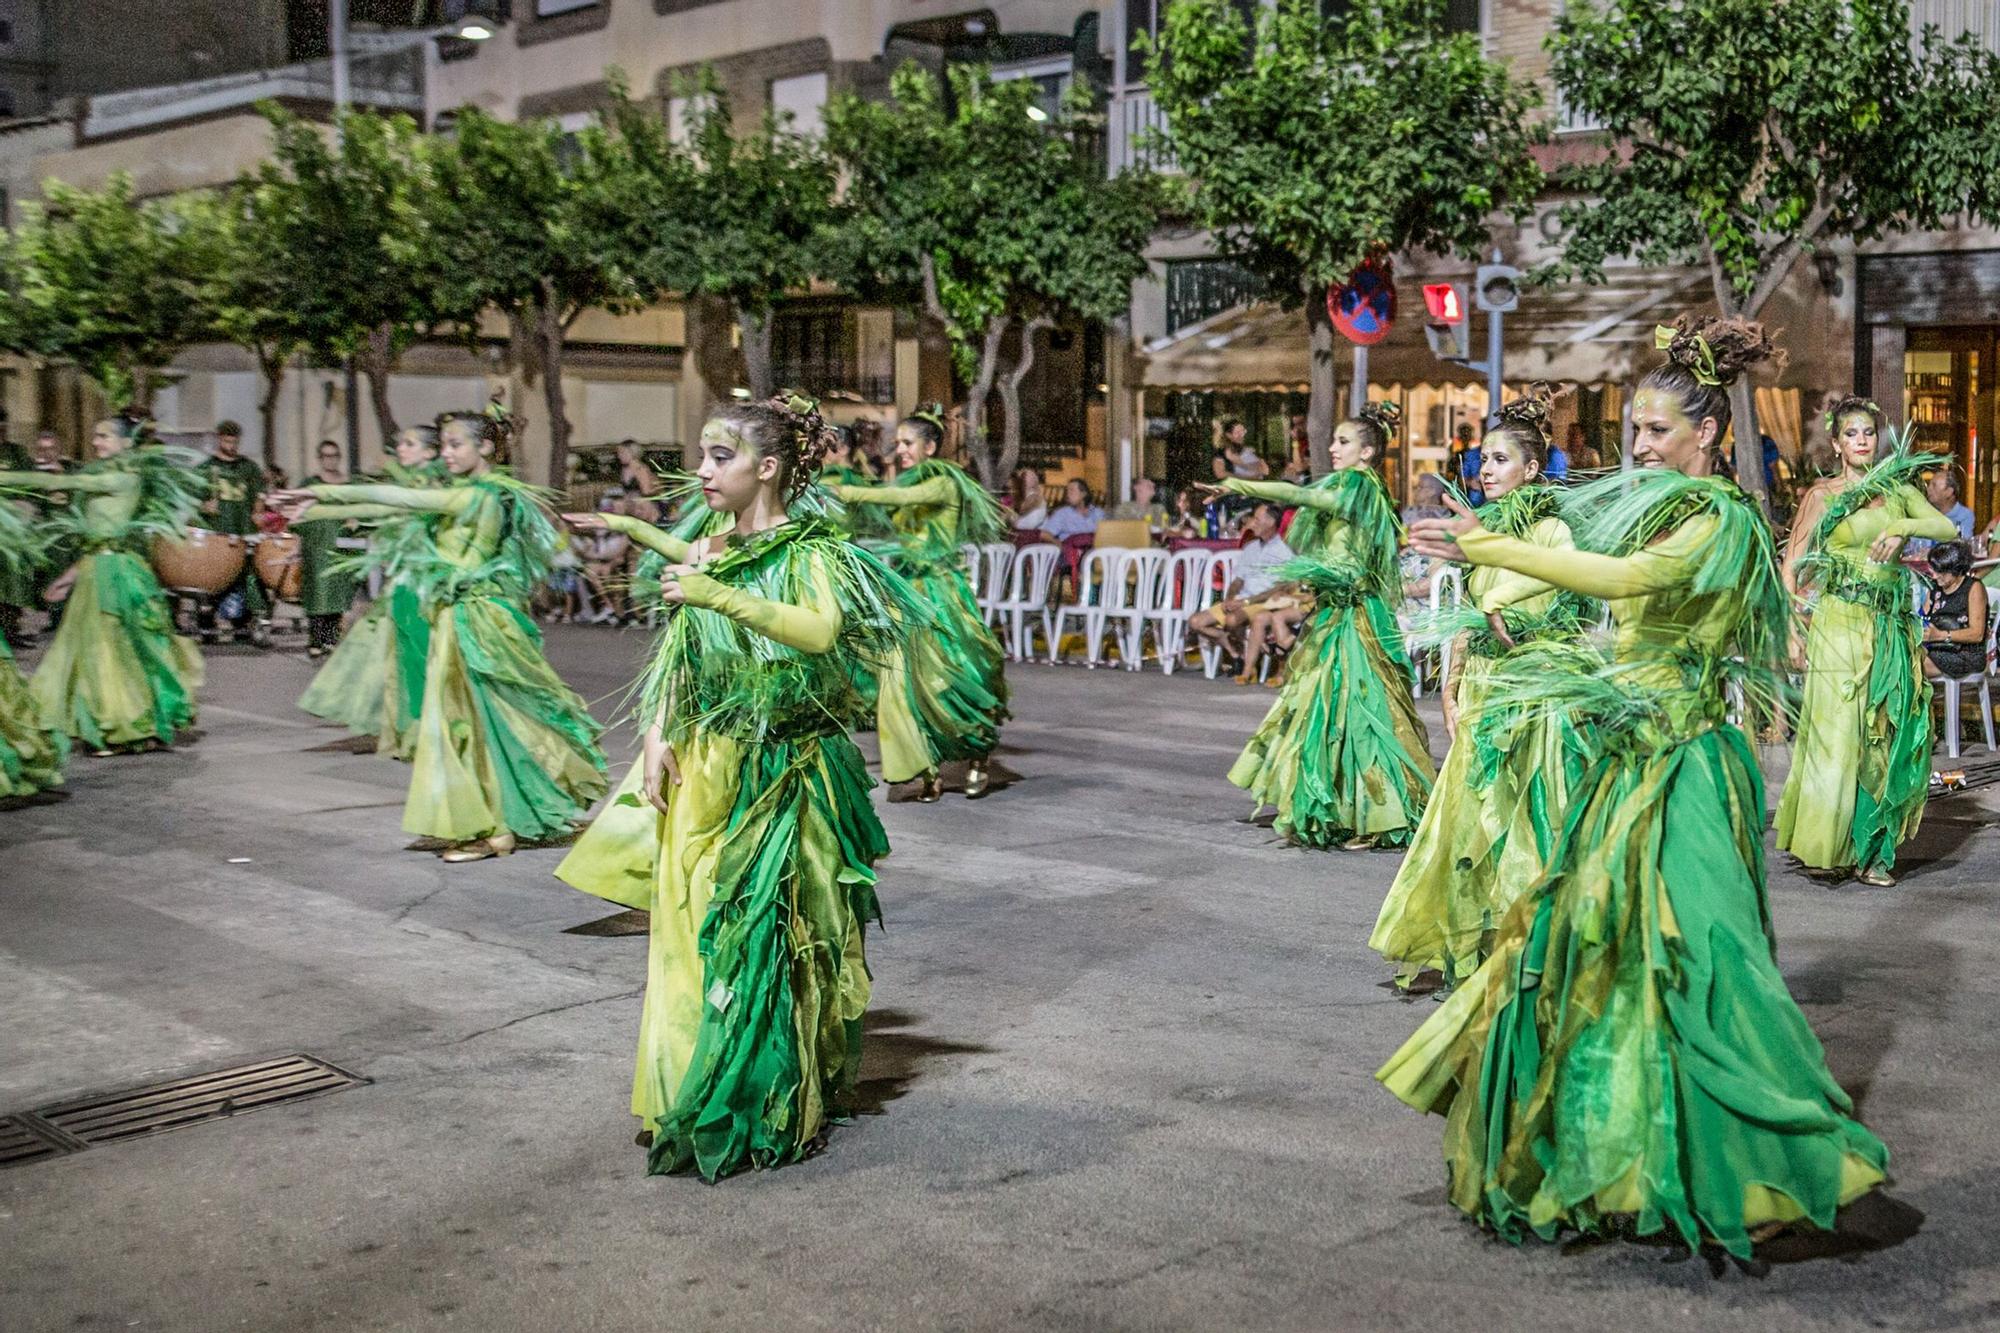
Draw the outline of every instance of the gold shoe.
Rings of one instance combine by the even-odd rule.
[[[1378,844],[1375,836],[1361,836],[1347,840],[1341,844],[1343,850],[1375,850]]]
[[[990,772],[986,760],[973,761],[969,766],[963,790],[967,799],[976,800],[988,794],[991,789]]]
[[[516,838],[510,833],[501,833],[454,848],[441,854],[441,860],[447,863],[458,864],[511,855],[517,846]]]
[[[1891,887],[1897,884],[1896,878],[1889,871],[1882,869],[1872,869],[1855,874],[1857,882],[1876,887]]]
[[[936,803],[941,799],[943,788],[941,778],[935,771],[924,777],[921,789],[914,799],[919,803]]]

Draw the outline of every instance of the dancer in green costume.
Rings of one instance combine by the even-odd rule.
[[[1334,471],[1308,486],[1233,478],[1203,491],[1240,495],[1300,508],[1286,539],[1298,558],[1279,569],[1279,577],[1304,582],[1313,592],[1317,606],[1295,641],[1279,696],[1228,775],[1230,781],[1277,811],[1275,827],[1298,846],[1361,848],[1404,844],[1414,832],[1435,778],[1425,727],[1414,709],[1409,664],[1393,609],[1402,594],[1396,559],[1400,527],[1390,495],[1377,470],[1397,421],[1394,407],[1379,403],[1337,426],[1330,448]]]
[[[317,505],[302,523],[303,531],[331,530],[343,519],[372,517],[370,547],[353,572],[363,578],[370,569],[382,570],[381,593],[347,631],[299,701],[300,709],[344,726],[357,735],[377,737],[377,751],[407,761],[413,757],[429,647],[429,623],[411,582],[410,555],[428,548],[428,531],[420,514],[374,506]],[[438,456],[437,428],[415,425],[399,432],[395,456],[386,469],[391,484],[424,490],[443,484],[448,473]]]
[[[15,800],[61,786],[67,739],[44,719],[16,665],[6,638],[0,636],[0,800]],[[30,580],[42,553],[42,541],[4,490],[0,490],[0,575]]]
[[[1422,973],[1435,972],[1446,990],[1477,970],[1513,897],[1527,886],[1551,847],[1583,759],[1583,740],[1567,720],[1530,711],[1507,719],[1485,717],[1486,678],[1520,644],[1547,638],[1572,639],[1579,633],[1588,602],[1537,579],[1482,565],[1466,577],[1467,607],[1430,632],[1457,638],[1451,677],[1441,688],[1452,742],[1428,806],[1378,917],[1369,945],[1399,968],[1397,981],[1406,987]],[[1541,476],[1548,457],[1551,396],[1539,391],[1503,406],[1498,425],[1481,440],[1480,488],[1487,501],[1477,512],[1483,529],[1551,549],[1571,546],[1569,529],[1557,512],[1558,491]]]
[[[181,537],[198,508],[205,487],[198,454],[141,442],[137,426],[121,418],[98,422],[91,440],[96,459],[79,473],[0,472],[0,487],[67,492],[72,506],[48,519],[51,540],[74,538],[82,553],[71,571],[63,618],[29,685],[45,722],[104,756],[116,750],[167,747],[195,724],[195,692],[203,680],[203,665],[195,643],[176,633],[164,595],[149,561],[150,540],[158,536]]]
[[[494,466],[501,426],[487,414],[462,413],[441,418],[438,436],[454,482],[437,490],[376,484],[321,486],[278,493],[273,499],[297,522],[321,500],[346,507],[341,517],[381,517],[404,510],[427,515],[428,549],[410,555],[411,579],[430,620],[429,652],[403,825],[410,832],[446,845],[442,858],[455,864],[512,853],[518,838],[548,839],[567,832],[606,791],[605,762],[597,741],[602,730],[582,701],[547,664],[539,630],[527,610],[528,598],[546,575],[558,538],[534,491]]]
[[[727,406],[702,430],[702,495],[729,530],[691,543],[641,524],[619,528],[671,561],[659,588],[669,612],[641,688],[644,758],[556,872],[576,888],[650,913],[649,965],[632,1099],[653,1173],[693,1170],[712,1180],[746,1168],[783,1166],[814,1151],[858,1070],[861,1021],[870,993],[862,926],[878,914],[872,865],[889,847],[867,794],[872,784],[849,733],[866,714],[852,684],[855,658],[875,662],[896,651],[926,614],[914,591],[802,499],[824,439],[819,414],[807,399]],[[619,525],[619,516],[566,515],[582,531]]]
[[[1847,873],[1870,885],[1892,886],[1896,848],[1915,834],[1922,819],[1931,769],[1931,688],[1925,679],[1911,575],[1898,559],[1905,538],[1951,541],[1958,530],[1912,483],[1938,459],[1896,448],[1878,459],[1878,407],[1851,396],[1836,404],[1826,421],[1841,472],[1809,488],[1799,507],[1785,561],[1786,584],[1796,600],[1812,590],[1809,628],[1799,660],[1805,682],[1789,773],[1777,810],[1777,845],[1813,871]]]
[[[327,656],[340,638],[341,622],[350,608],[357,588],[351,563],[342,556],[337,545],[344,529],[339,525],[321,522],[303,525],[298,531],[302,571],[300,604],[308,619],[308,658],[317,661]],[[322,440],[316,448],[317,469],[313,481],[337,485],[348,479],[342,466],[340,445],[331,440]]]
[[[1887,1150],[1856,1120],[1777,967],[1764,879],[1762,780],[1745,731],[1726,716],[1732,680],[1753,704],[1772,701],[1784,653],[1786,609],[1770,532],[1755,504],[1715,471],[1717,446],[1731,418],[1727,385],[1772,349],[1755,325],[1688,318],[1660,333],[1671,360],[1645,376],[1633,400],[1635,475],[1612,477],[1569,493],[1564,509],[1580,550],[1557,550],[1482,530],[1469,512],[1413,524],[1412,543],[1424,554],[1508,569],[1609,602],[1617,631],[1609,663],[1564,644],[1527,645],[1492,674],[1488,698],[1574,714],[1596,743],[1548,863],[1507,914],[1489,957],[1377,1075],[1405,1103],[1447,1116],[1444,1144],[1452,1203],[1508,1240],[1630,1229],[1748,1255],[1755,1239],[1792,1223],[1831,1227],[1837,1209],[1883,1180]]]
[[[899,423],[894,442],[900,472],[894,485],[836,485],[831,492],[849,507],[887,507],[899,538],[894,567],[913,585],[930,612],[930,630],[913,638],[907,651],[884,666],[879,676],[876,720],[884,780],[892,784],[922,779],[918,801],[934,802],[942,796],[941,764],[952,761],[968,762],[964,795],[977,800],[991,791],[990,756],[998,746],[1000,725],[1008,715],[1003,648],[979,611],[960,547],[1002,539],[1007,525],[997,502],[962,467],[936,456],[945,436],[942,411],[933,406]]]

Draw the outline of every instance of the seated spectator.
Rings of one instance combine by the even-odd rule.
[[[1016,470],[1012,481],[1009,507],[1014,516],[1013,525],[1017,531],[1040,531],[1048,520],[1049,514],[1044,483],[1038,470],[1031,467],[1023,467]]]
[[[1110,516],[1114,520],[1146,521],[1153,530],[1166,527],[1167,514],[1159,498],[1159,484],[1150,478],[1142,476],[1133,481],[1133,497],[1115,506]]]
[[[551,601],[550,619],[564,624],[571,623],[580,614],[581,606],[580,600],[582,559],[578,546],[585,541],[585,534],[572,534],[554,554],[547,583]]]
[[[1585,427],[1581,421],[1572,421],[1567,427],[1562,451],[1567,455],[1569,469],[1585,473],[1599,471],[1603,465],[1599,451],[1589,444]]]
[[[1973,562],[1971,546],[1963,541],[1949,541],[1932,546],[1928,557],[1934,585],[1927,601],[1922,639],[1925,650],[1924,671],[1929,679],[1962,678],[1986,669],[1985,650],[1988,628],[1989,602],[1985,586],[1970,576]]]
[[[1074,536],[1093,534],[1105,516],[1103,510],[1094,503],[1094,498],[1088,485],[1080,479],[1072,479],[1065,485],[1065,504],[1049,514],[1040,530],[1051,539],[1060,542]]]
[[[1235,678],[1238,685],[1250,685],[1258,662],[1268,647],[1288,652],[1296,640],[1298,627],[1314,608],[1311,596],[1302,584],[1279,583],[1264,597],[1246,603],[1244,608],[1248,619],[1243,656],[1244,670]],[[1271,672],[1265,683],[1272,689],[1279,688],[1284,682],[1284,669],[1280,668]]]
[[[1278,532],[1281,516],[1280,507],[1269,502],[1257,502],[1251,512],[1237,557],[1234,581],[1225,591],[1223,601],[1196,613],[1189,621],[1189,628],[1202,639],[1221,646],[1242,662],[1245,677],[1254,672],[1255,664],[1240,650],[1233,651],[1233,636],[1249,627],[1251,613],[1249,603],[1262,601],[1273,594],[1278,582],[1275,570],[1294,555]],[[1239,683],[1250,683],[1240,675]]]
[[[623,616],[624,566],[631,547],[630,539],[619,533],[604,531],[579,534],[579,553],[583,561],[583,578],[599,608],[589,623],[616,623]],[[597,505],[600,513],[627,513],[625,492],[620,487],[611,487]]]
[[[621,480],[627,496],[625,512],[653,524],[660,524],[666,517],[664,498],[665,483],[636,440],[627,439],[616,445],[616,455],[619,462]]]
[[[1173,512],[1168,518],[1166,525],[1167,532],[1172,536],[1186,538],[1201,538],[1207,536],[1207,519],[1200,495],[1193,487],[1184,487],[1176,493]]]
[[[1418,475],[1413,486],[1412,503],[1404,507],[1401,512],[1402,521],[1406,526],[1421,519],[1449,517],[1450,510],[1444,505],[1445,485],[1442,477],[1436,473],[1426,472]]]

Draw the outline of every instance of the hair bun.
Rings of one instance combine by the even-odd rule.
[[[1542,437],[1545,441],[1551,439],[1554,405],[1564,395],[1546,382],[1535,382],[1521,395],[1503,404],[1495,415],[1498,424],[1526,429]]]
[[[1357,419],[1373,422],[1388,436],[1394,436],[1399,428],[1402,415],[1400,406],[1393,402],[1384,400],[1365,404],[1357,415]]]
[[[799,469],[805,475],[816,473],[836,442],[836,428],[828,424],[821,414],[818,400],[799,393],[780,393],[769,400],[770,405],[790,422],[796,443]]]
[[[1660,326],[1656,332],[1656,345],[1667,354],[1669,362],[1688,371],[1700,383],[1716,387],[1729,387],[1750,367],[1769,361],[1781,369],[1786,358],[1761,325],[1741,318],[1684,313],[1670,326]]]

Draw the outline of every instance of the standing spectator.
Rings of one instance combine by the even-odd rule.
[[[1059,542],[1072,537],[1095,533],[1099,524],[1104,518],[1104,511],[1094,503],[1094,497],[1089,486],[1080,479],[1071,479],[1065,486],[1065,502],[1062,507],[1050,513],[1041,530],[1046,535]]]
[[[1287,476],[1302,475],[1309,479],[1312,471],[1310,446],[1306,414],[1291,414],[1288,425],[1289,453]]]
[[[337,543],[347,525],[329,521],[302,524],[294,530],[301,540],[302,580],[301,605],[308,619],[308,657],[316,661],[331,652],[339,639],[341,623],[355,596],[355,578],[342,564]],[[344,484],[347,478],[341,445],[326,438],[316,446],[314,483],[334,485]]]
[[[628,507],[627,512],[649,523],[657,525],[666,517],[663,499],[664,483],[646,456],[644,449],[636,440],[627,439],[617,444],[616,453],[620,466],[621,481],[626,490]]]
[[[1245,480],[1263,480],[1270,475],[1269,465],[1249,442],[1247,426],[1239,419],[1229,418],[1224,420],[1221,446],[1216,449],[1212,457],[1212,472],[1217,481],[1233,477]]]
[[[1141,476],[1133,481],[1133,498],[1115,506],[1110,516],[1115,520],[1144,521],[1153,529],[1165,528],[1167,516],[1164,505],[1159,500],[1159,484],[1150,477]]]
[[[1470,422],[1463,422],[1457,427],[1451,447],[1451,461],[1455,480],[1470,502],[1476,506],[1483,502],[1483,494],[1478,486],[1482,457],[1475,428]]]
[[[240,454],[241,426],[233,420],[223,420],[215,426],[216,450],[202,465],[209,484],[209,498],[202,507],[210,531],[246,537],[258,532],[257,517],[265,487],[265,471],[259,463]],[[234,640],[269,648],[269,604],[248,560],[241,576],[215,603],[202,611],[199,623],[203,643],[215,643],[218,613],[232,624]]]
[[[1023,467],[1016,470],[1012,482],[1009,508],[1013,516],[1013,527],[1019,531],[1040,531],[1049,518],[1049,512],[1043,480],[1038,470],[1031,467]]]

